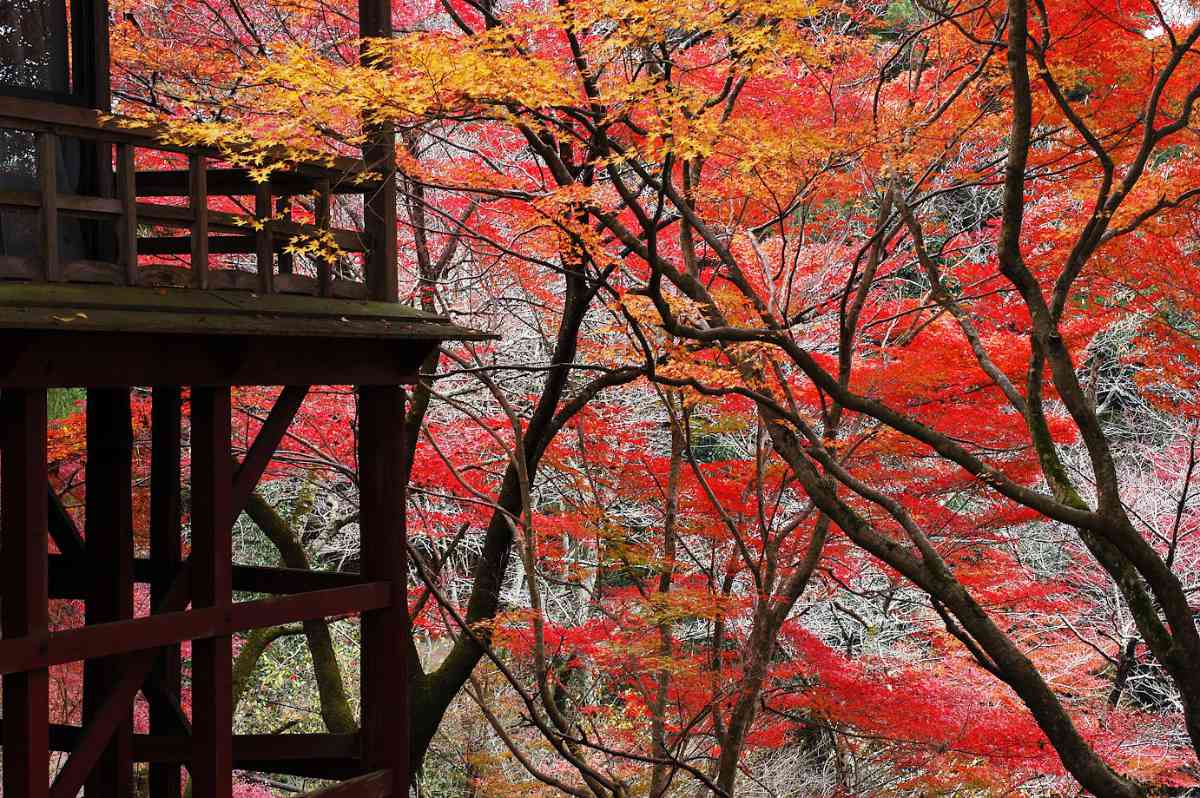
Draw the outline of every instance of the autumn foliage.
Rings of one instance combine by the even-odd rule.
[[[393,39],[357,41],[354,4],[340,0],[113,0],[115,84],[120,113],[169,119],[172,139],[213,144],[260,176],[315,151],[357,154],[368,125],[394,127],[399,145],[401,282],[408,301],[501,337],[446,349],[413,394],[410,514],[414,750],[422,791],[439,795],[1077,795],[1177,795],[1200,786],[1200,636],[1194,620],[1200,572],[1194,473],[1200,389],[1195,253],[1200,166],[1193,111],[1200,94],[1200,23],[1191,5],[1073,0],[860,3],[829,0],[560,0],[554,3],[441,0],[395,7]],[[310,396],[263,490],[318,567],[353,568],[355,397],[336,388]],[[78,502],[79,419],[65,417],[55,439],[58,487]],[[316,702],[305,659],[265,654],[301,698]],[[270,392],[239,395],[247,437],[270,406]],[[246,556],[273,558],[243,521]],[[296,721],[322,729],[315,710]]]

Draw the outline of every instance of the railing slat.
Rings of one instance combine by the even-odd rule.
[[[136,174],[134,163],[134,147],[129,144],[117,144],[117,170],[118,192],[122,208],[122,214],[119,221],[120,263],[124,267],[125,281],[127,285],[133,286],[138,284],[138,252]]]
[[[279,232],[296,227],[292,223],[291,195],[284,195],[276,198],[276,215],[281,217],[281,222],[275,226],[275,231]],[[294,270],[294,257],[291,253],[280,252],[278,259],[278,275],[291,275]]]
[[[191,212],[193,216],[192,231],[191,266],[193,274],[193,286],[204,290],[209,287],[208,240],[209,231],[206,159],[200,155],[190,155],[189,160],[189,180]]]
[[[45,280],[56,282],[63,280],[61,259],[59,249],[58,204],[58,157],[59,141],[58,136],[52,133],[41,133],[38,137],[38,169],[40,200],[40,228]]]
[[[270,217],[271,213],[271,192],[269,183],[263,182],[255,185],[255,214],[260,225],[255,234],[256,265],[259,282],[259,290],[263,295],[272,293],[274,289],[274,256]]]
[[[321,231],[329,230],[331,222],[331,216],[330,185],[328,180],[322,180],[318,184],[315,213],[315,220],[317,228]],[[318,255],[317,264],[320,295],[327,297],[332,296],[332,285],[331,260],[323,255]]]

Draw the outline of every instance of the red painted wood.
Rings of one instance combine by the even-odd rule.
[[[114,685],[89,725],[84,729],[78,744],[56,778],[51,790],[51,798],[75,798],[95,763],[101,755],[109,739],[128,711],[140,686],[150,672],[156,657],[154,649],[135,653],[123,658],[120,680]],[[161,613],[180,611],[188,605],[191,589],[190,569],[184,569],[171,585],[160,606],[154,608]],[[107,624],[82,628],[76,632],[103,636]],[[84,654],[103,653],[94,644]],[[123,621],[117,624],[145,623],[147,619]],[[13,644],[24,644],[28,641],[12,641]]]
[[[46,461],[46,394],[44,390],[7,390],[0,394],[0,441],[3,445],[0,467],[0,540],[3,547],[0,568],[6,590],[0,606],[0,624],[5,638],[45,639],[48,617]],[[2,727],[3,795],[25,798],[46,798],[49,766],[48,673],[43,667],[4,676],[2,685],[4,713]]]
[[[361,628],[361,716],[364,769],[392,771],[401,786],[409,782],[407,665],[403,643],[408,632],[405,521],[406,492],[402,480],[404,450],[404,390],[391,386],[373,386],[360,388],[359,436],[360,521],[363,577],[393,583],[392,606],[363,614]]]
[[[61,553],[68,556],[82,557],[86,554],[83,539],[73,519],[69,514],[52,485],[47,481],[48,518],[50,535]]]
[[[393,794],[393,774],[389,771],[375,771],[360,777],[303,794],[300,798],[387,798]]]
[[[76,661],[91,657],[129,654],[189,640],[207,640],[228,636],[236,632],[322,618],[376,611],[391,604],[392,584],[378,581],[351,586],[217,606],[200,606],[188,611],[165,612],[142,618],[61,631],[40,639],[22,638],[0,640],[0,675]],[[130,672],[129,661],[122,664],[122,674]]]
[[[157,386],[152,389],[151,437],[150,562],[160,568],[149,580],[153,608],[160,606],[173,580],[182,557],[181,514],[181,389],[176,386]],[[179,702],[182,686],[180,645],[163,647],[156,655],[152,673],[168,696]],[[150,764],[148,775],[150,794],[156,798],[179,798],[183,786],[179,764]],[[179,717],[160,702],[151,701],[149,720],[151,734],[162,734],[178,727]]]
[[[363,584],[362,576],[353,572],[320,571],[263,566],[235,565],[233,569],[233,585],[235,591],[285,595]],[[51,555],[49,561],[51,598],[82,599],[86,597],[87,561],[83,558],[69,558],[63,555]],[[169,586],[184,566],[180,561],[160,566],[151,559],[139,558],[134,560],[134,582]]]
[[[386,340],[362,338],[299,338],[283,336],[152,334],[137,333],[4,330],[0,347],[0,387],[68,387],[82,385],[142,385],[170,382],[216,385],[342,384],[415,383],[420,362],[437,344],[428,340]],[[78,356],[81,350],[89,354],[85,359]]]
[[[129,388],[121,389],[89,389],[87,395],[87,461],[85,503],[85,545],[88,564],[88,592],[85,608],[85,621],[89,625],[132,619],[133,614],[132,443],[131,409]],[[127,798],[132,792],[132,712],[131,708],[115,729],[104,751],[87,779],[85,798]],[[85,725],[91,721],[120,677],[120,661],[113,657],[88,659],[84,669],[83,717]]]
[[[236,472],[231,499],[234,517],[242,511],[309,391],[309,386],[286,386],[281,393]]]
[[[345,779],[362,775],[358,759],[360,746],[357,734],[317,734],[233,735],[234,767],[240,770],[297,775],[312,778]],[[190,761],[192,752],[190,736],[141,735],[135,734],[133,738],[134,761],[155,764],[171,764],[176,769]],[[76,726],[52,724],[50,728],[50,750],[69,752],[79,748],[84,731]],[[151,793],[151,798],[159,798],[159,793]]]
[[[231,395],[229,387],[194,387],[191,394],[192,494],[192,606],[197,610],[208,608],[229,613],[232,605],[232,510]],[[194,798],[232,798],[232,639],[227,633],[192,643],[192,693],[193,747],[191,769]]]
[[[364,205],[364,229],[371,244],[367,254],[365,274],[370,299],[398,302],[397,239],[395,232],[397,197],[394,177],[396,152],[394,126],[385,123],[367,126],[368,137],[363,149],[363,157],[369,169],[376,170],[384,176],[378,190],[367,195]],[[359,0],[359,29],[362,38],[389,38],[393,32],[391,0]],[[388,64],[374,62],[368,57],[364,62],[386,70]],[[370,384],[367,380],[358,384]]]

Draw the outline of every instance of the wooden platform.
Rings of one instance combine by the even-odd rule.
[[[228,291],[41,284],[0,284],[0,388],[39,387],[162,385],[404,384],[413,382],[418,365],[441,340],[481,340],[488,336],[396,303]]]

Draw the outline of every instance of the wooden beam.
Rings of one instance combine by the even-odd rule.
[[[251,178],[248,170],[237,168],[209,168],[208,173],[209,196],[249,196],[254,195],[258,186],[264,186],[272,193],[304,194],[313,191],[320,177],[278,171],[273,173],[267,183],[260,183]],[[154,197],[158,196],[181,197],[188,195],[188,172],[183,170],[154,170],[137,172],[137,194],[142,197]],[[333,185],[333,192],[341,194],[363,194],[366,187],[357,180],[343,180]],[[340,176],[345,174],[345,170],[333,170]]]
[[[367,140],[363,148],[363,156],[368,168],[382,173],[383,178],[378,188],[366,196],[364,204],[364,227],[372,243],[366,259],[366,278],[370,299],[398,302],[397,246],[396,241],[396,210],[397,196],[395,174],[395,131],[391,124],[366,125]],[[393,32],[391,0],[359,0],[359,25],[361,38],[390,38]],[[365,64],[386,70],[389,65],[369,57],[364,47],[359,54]]]
[[[309,391],[309,385],[284,387],[235,474],[231,498],[232,524],[243,510]]]
[[[84,729],[77,745],[57,776],[51,789],[50,798],[76,798],[94,764],[102,754],[108,740],[130,708],[138,690],[153,666],[157,652],[153,650],[140,650],[124,658],[119,682],[113,686],[103,705]],[[178,612],[187,606],[191,592],[190,569],[184,569],[174,581],[163,600],[162,605],[154,608],[159,613]],[[85,627],[77,632],[94,632],[109,625]],[[117,622],[123,624],[140,622],[136,620]],[[71,661],[79,659],[73,656]]]
[[[73,93],[91,108],[107,112],[111,110],[109,29],[108,24],[109,11],[107,0],[70,0],[71,22],[80,33],[72,37],[72,47]]]
[[[85,501],[85,546],[88,565],[88,593],[85,605],[85,622],[90,625],[133,619],[132,421],[129,388],[94,388],[87,391],[86,441],[87,457]],[[131,706],[114,731],[103,753],[87,778],[85,798],[127,798],[133,791],[131,748],[133,719]],[[84,663],[83,718],[86,725],[102,707],[105,699],[119,679],[119,659],[92,657]]]
[[[178,255],[189,254],[192,250],[192,235],[182,235],[178,236],[155,236],[138,238],[138,252],[147,255]],[[245,235],[210,235],[208,242],[209,254],[248,254],[256,252],[256,237]],[[180,287],[191,287],[189,282]],[[215,275],[210,273],[210,279]]]
[[[232,618],[232,518],[231,392],[229,386],[193,387],[191,397],[192,463],[192,605],[195,612],[215,611]],[[232,637],[226,633],[200,638],[192,643],[192,692],[193,746],[191,764],[193,795],[199,798],[232,798]]]
[[[419,365],[436,343],[428,340],[382,340],[374,338],[302,338],[283,336],[233,335],[79,331],[64,330],[0,330],[0,387],[67,387],[81,385],[148,385],[170,383],[258,385],[409,383],[416,381]]]
[[[358,573],[284,568],[280,567],[239,565],[233,565],[233,587],[235,591],[276,595],[288,595],[353,586],[363,584],[363,579]],[[50,591],[51,599],[85,599],[88,564],[86,558],[72,558],[62,555],[51,555],[49,559]],[[182,562],[156,563],[153,559],[139,558],[134,560],[134,577],[136,583],[148,583],[152,585],[152,594],[156,595],[173,581],[186,566]]]
[[[63,556],[81,559],[85,557],[85,546],[81,535],[74,521],[62,503],[61,499],[47,479],[47,497],[49,534]],[[73,596],[73,598],[81,598],[84,596]]]
[[[363,614],[361,625],[361,718],[364,768],[391,771],[398,785],[408,785],[408,680],[404,641],[408,639],[407,570],[405,539],[405,487],[401,480],[404,452],[404,390],[391,386],[360,387],[358,445],[360,505],[361,563],[364,577],[392,584],[391,606]]]
[[[283,734],[279,735],[233,735],[234,768],[240,770],[332,779],[353,778],[363,773],[358,761],[359,743],[357,734]],[[170,765],[176,770],[190,761],[192,745],[190,735],[133,735],[133,753],[135,762],[147,762],[152,767]],[[52,724],[50,728],[50,750],[68,752],[77,750],[85,730],[75,726]],[[152,798],[162,798],[162,794],[151,792]]]
[[[182,561],[181,506],[181,452],[182,392],[179,386],[159,386],[152,388],[151,438],[150,558],[147,562],[157,568],[149,579],[152,607],[160,607],[177,574]],[[182,694],[181,651],[178,643],[160,648],[155,657],[151,676],[159,682],[167,698],[180,702]],[[179,765],[150,764],[148,776],[150,794],[156,798],[181,798],[182,780]],[[181,719],[166,702],[153,700],[142,686],[150,702],[149,729],[151,734],[162,734],[178,726]],[[138,564],[135,560],[134,568],[137,579]]]
[[[129,620],[74,628],[50,634],[48,639],[17,638],[0,640],[0,675],[82,660],[86,658],[129,654],[181,642],[227,637],[238,632],[290,623],[376,611],[391,603],[391,585],[380,580],[356,585],[236,603],[228,606],[201,605],[188,611],[163,612]],[[165,605],[172,606],[171,596],[177,588],[174,584]],[[193,567],[180,571],[180,579],[187,576]]]
[[[304,794],[298,798],[387,798],[394,794],[394,781],[393,774],[389,771],[384,770],[372,772],[360,777],[325,787]]]
[[[0,540],[3,546],[0,569],[6,589],[0,608],[0,624],[5,639],[45,640],[48,628],[47,533],[47,509],[46,392],[42,390],[7,390],[0,393]],[[49,692],[48,671],[43,665],[22,672],[3,675],[2,686],[4,714],[0,738],[2,744],[3,794],[25,798],[46,798],[49,768]]]

